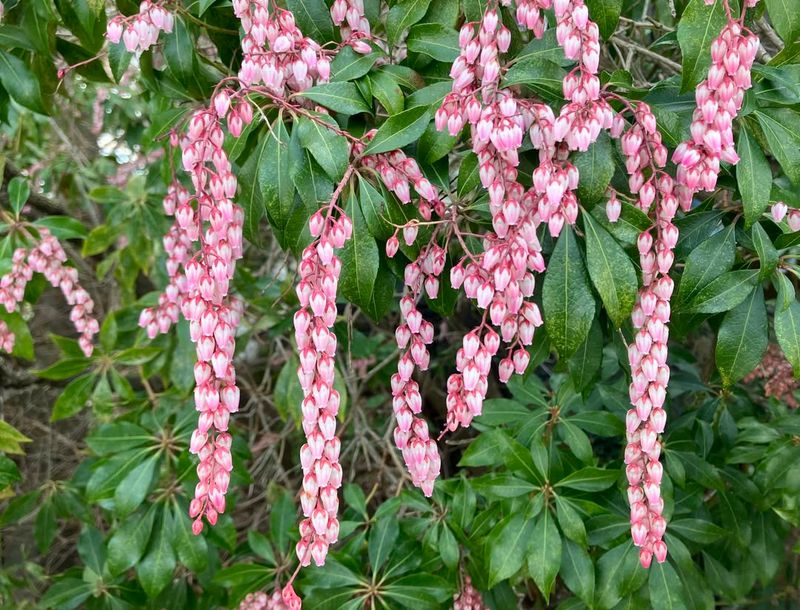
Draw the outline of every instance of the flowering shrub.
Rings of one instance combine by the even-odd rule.
[[[4,173],[0,212],[0,336],[3,412],[0,465],[4,503],[0,524],[13,546],[0,573],[0,598],[7,607],[172,608],[698,608],[796,604],[800,425],[794,376],[800,376],[800,305],[795,295],[800,224],[800,0],[634,2],[627,0],[396,0],[176,1],[6,0],[0,27],[0,96]],[[25,408],[24,388],[41,387],[45,417]],[[69,327],[51,313],[69,304]]]

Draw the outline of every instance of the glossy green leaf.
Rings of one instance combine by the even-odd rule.
[[[625,320],[629,317],[636,299],[638,284],[635,270],[630,258],[612,236],[603,229],[589,214],[583,216],[584,221],[586,245],[586,255],[588,271],[594,285],[600,295],[608,315],[617,327],[621,327]]]
[[[800,377],[800,303],[796,300],[791,302],[788,308],[782,311],[776,310],[774,318],[774,329],[777,340],[787,359],[792,365],[795,377]]]
[[[347,140],[342,136],[332,131],[327,127],[322,125],[322,121],[335,125],[330,118],[322,118],[324,115],[316,115],[318,120],[312,120],[302,116],[298,118],[297,128],[302,146],[308,150],[330,178],[337,183],[343,177],[349,162],[349,146]]]
[[[638,550],[629,540],[608,551],[600,557],[597,563],[597,577],[595,595],[595,605],[600,608],[612,608],[627,594],[638,589],[648,579],[648,571],[641,569]]]
[[[155,470],[158,463],[158,456],[154,455],[144,460],[138,465],[125,477],[117,488],[114,495],[115,507],[118,514],[123,515],[127,515],[138,507],[144,500],[150,488]]]
[[[561,554],[561,564],[559,574],[570,591],[591,607],[594,596],[595,582],[595,569],[591,558],[588,553],[583,547],[568,539],[563,539],[563,546]]]
[[[427,11],[430,4],[431,0],[399,0],[390,10],[386,19],[386,30],[390,44],[395,44],[399,42],[403,33],[421,20]]]
[[[347,242],[339,254],[342,264],[342,270],[338,288],[347,299],[360,307],[369,308],[380,265],[380,257],[378,247],[374,237],[370,234],[368,226],[359,206],[352,197],[348,208],[350,217],[353,222],[353,231],[351,239]]]
[[[542,294],[545,328],[550,339],[562,358],[568,358],[574,354],[587,337],[595,314],[595,304],[580,250],[571,227],[565,227],[558,240],[549,262],[543,285]]]
[[[686,610],[687,606],[684,600],[683,586],[678,575],[675,570],[669,562],[659,563],[654,561],[649,572],[649,583],[651,604],[654,610]]]
[[[768,343],[768,332],[767,315],[762,287],[756,287],[738,306],[727,313],[724,318],[718,332],[716,350],[716,364],[725,385],[729,386],[747,375],[760,362]]]
[[[522,567],[529,547],[532,541],[534,526],[533,520],[527,519],[519,512],[507,517],[493,528],[487,539],[488,571],[488,582],[491,587],[517,573]]]
[[[319,104],[337,112],[347,115],[370,112],[371,108],[367,105],[355,84],[348,82],[332,82],[318,85],[302,91],[300,95],[308,98]]]
[[[788,177],[795,185],[800,184],[800,114],[788,108],[776,109],[772,108],[758,109],[753,113],[757,120],[765,137],[770,151],[781,166]]]
[[[770,19],[775,29],[784,41],[787,44],[797,40],[800,35],[800,1],[796,0],[765,0]]]
[[[549,601],[561,563],[562,547],[561,539],[558,529],[555,524],[553,516],[549,510],[545,509],[537,520],[532,530],[527,559],[528,571],[545,599]]]
[[[112,535],[108,543],[108,569],[112,575],[119,574],[134,566],[144,554],[151,536],[156,511],[154,506],[150,506],[145,510],[130,516],[118,526]]]
[[[602,38],[607,39],[611,37],[616,29],[622,9],[623,4],[622,0],[588,0],[586,4],[589,10],[589,17],[598,25]]]
[[[47,114],[39,82],[30,69],[21,59],[0,48],[0,83],[15,102],[28,109],[41,114]]]
[[[399,534],[399,527],[397,519],[392,516],[388,516],[378,520],[372,528],[370,532],[368,546],[369,561],[374,573],[378,572],[384,564],[393,550]]]
[[[677,39],[681,49],[683,59],[682,66],[682,73],[681,92],[689,91],[699,83],[705,77],[711,62],[710,49],[712,41],[718,36],[725,23],[725,13],[721,2],[715,2],[710,6],[706,4],[704,0],[691,0],[682,13],[677,29]]]
[[[686,260],[684,271],[681,277],[677,293],[677,304],[685,304],[690,302],[702,288],[727,271],[733,266],[735,254],[734,226],[730,225],[703,242],[689,254]]]
[[[430,119],[429,109],[424,106],[418,106],[392,116],[380,126],[376,134],[363,151],[362,155],[376,154],[402,148],[418,139],[426,129]]]
[[[745,217],[745,226],[748,227],[761,217],[763,213],[767,210],[772,181],[772,172],[768,162],[757,142],[744,127],[739,133],[737,148],[737,153],[740,159],[736,167],[736,178],[744,209]]]
[[[585,152],[578,152],[573,155],[572,162],[579,171],[579,182],[577,192],[580,202],[588,208],[603,199],[614,172],[614,153],[609,136],[603,133]]]
[[[442,62],[451,63],[459,56],[458,34],[455,29],[438,23],[424,23],[412,27],[409,32],[407,43],[409,51],[423,54]]]
[[[172,545],[173,534],[172,517],[169,512],[164,512],[161,525],[154,537],[144,558],[138,563],[136,571],[139,581],[149,597],[154,597],[160,593],[172,579],[176,564],[175,554]]]
[[[759,269],[750,269],[726,272],[698,291],[689,302],[687,310],[696,313],[714,314],[728,311],[744,301],[751,292],[757,281],[759,274]]]
[[[16,176],[9,181],[7,188],[9,203],[14,213],[18,215],[22,208],[28,200],[30,193],[30,183],[28,179],[20,176]]]
[[[305,36],[307,36],[321,44],[334,39],[334,27],[331,18],[329,9],[324,0],[287,0],[286,6],[292,13],[298,26]]]
[[[609,470],[593,467],[586,467],[571,473],[556,483],[554,487],[565,487],[577,490],[591,492],[604,490],[613,485],[619,477],[619,472],[613,470]]]
[[[58,421],[73,416],[82,410],[87,404],[91,396],[96,381],[96,377],[92,375],[85,375],[71,381],[64,389],[57,399],[53,406],[51,417],[51,421]]]

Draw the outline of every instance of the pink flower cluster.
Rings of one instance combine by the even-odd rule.
[[[640,548],[640,563],[648,568],[654,555],[659,563],[666,559],[667,547],[663,540],[666,524],[663,514],[664,503],[661,494],[663,467],[660,461],[661,444],[657,436],[664,431],[666,420],[664,405],[670,372],[667,362],[671,296],[675,284],[669,275],[674,259],[673,250],[678,238],[678,229],[672,222],[678,208],[673,179],[661,170],[666,161],[666,150],[662,145],[655,118],[646,103],[640,103],[633,108],[634,126],[621,136],[622,151],[625,156],[631,191],[638,196],[638,206],[647,213],[655,203],[655,239],[650,230],[642,232],[637,240],[643,281],[632,315],[633,326],[636,330],[635,340],[627,347],[632,376],[629,392],[632,407],[626,417],[627,441],[625,456],[632,538],[635,545]],[[624,124],[620,118],[615,124],[614,132],[622,131]]]
[[[127,51],[132,53],[146,51],[158,41],[159,32],[172,33],[174,22],[173,15],[157,2],[152,2],[148,0],[143,0],[140,5],[138,14],[128,17],[116,16],[108,22],[106,36],[111,43],[117,44],[122,40]]]
[[[546,17],[544,11],[551,8],[551,0],[517,0],[516,5],[516,19],[519,26],[530,30],[536,38],[542,38],[547,25]],[[510,6],[512,0],[501,0],[502,6]]]
[[[228,430],[230,415],[239,409],[239,394],[232,362],[235,345],[234,336],[242,314],[241,302],[230,297],[229,290],[237,259],[241,258],[243,211],[230,199],[235,195],[237,184],[231,165],[222,147],[224,136],[220,123],[222,117],[214,108],[197,111],[190,119],[186,138],[181,142],[183,167],[191,177],[195,192],[192,197],[180,186],[172,186],[165,200],[165,211],[174,213],[175,223],[163,242],[168,256],[167,266],[170,282],[156,309],[149,308],[142,311],[139,323],[150,335],[167,330],[177,319],[178,308],[190,324],[190,336],[196,347],[197,359],[195,366],[195,405],[200,414],[190,445],[190,451],[201,458],[196,470],[199,479],[190,508],[190,515],[194,520],[193,531],[198,534],[203,528],[203,516],[213,525],[225,508],[225,499],[232,465]],[[195,244],[198,240],[200,248],[195,252]]]
[[[281,589],[276,589],[269,597],[265,592],[250,593],[244,598],[238,607],[238,610],[301,610],[301,601],[299,597],[295,592],[291,584]]]
[[[430,220],[433,212],[440,216],[444,214],[445,207],[437,190],[422,173],[416,160],[409,158],[402,150],[396,150],[389,153],[365,156],[360,161],[365,167],[375,170],[388,189],[394,193],[402,204],[407,204],[411,202],[411,193],[410,186],[412,186],[420,198],[417,204],[420,214],[425,220]],[[359,154],[369,140],[373,137],[377,130],[373,130],[364,136],[363,143],[357,143],[354,147],[354,154]],[[387,253],[391,257],[396,252],[397,240],[393,237],[391,247],[387,243]],[[408,245],[412,244],[417,233],[413,231],[405,236]]]
[[[79,342],[80,348],[88,358],[93,351],[92,337],[100,331],[98,321],[93,317],[94,303],[88,292],[80,285],[77,269],[63,265],[68,259],[59,240],[43,227],[36,227],[40,237],[32,249],[19,248],[13,253],[11,270],[0,279],[0,302],[9,314],[14,312],[23,300],[27,283],[31,280],[34,272],[43,274],[49,283],[55,288],[59,288],[68,304],[72,306],[70,319],[80,335]],[[4,322],[0,328],[0,347],[9,354],[13,349],[15,342],[15,336]]]
[[[736,21],[731,20],[711,45],[712,64],[707,77],[696,89],[696,106],[691,127],[691,140],[680,144],[673,153],[672,159],[677,166],[678,199],[683,210],[690,209],[694,194],[700,190],[711,191],[715,189],[721,160],[735,165],[739,159],[735,150],[732,123],[741,108],[745,91],[751,87],[751,68],[759,46],[758,38],[746,30]]]
[[[336,296],[342,261],[334,254],[334,250],[342,247],[351,236],[353,228],[351,221],[333,201],[324,211],[317,211],[311,218],[309,224],[314,241],[303,252],[299,268],[300,279],[296,291],[301,307],[294,316],[295,337],[300,359],[298,375],[304,396],[302,404],[302,424],[307,441],[301,448],[300,457],[304,478],[300,499],[304,518],[300,524],[301,540],[297,543],[296,552],[302,566],[309,565],[312,558],[317,566],[324,565],[329,545],[337,542],[339,529],[338,512],[338,490],[342,481],[342,471],[339,461],[341,443],[336,434],[336,423],[341,397],[334,384],[337,338],[332,329],[337,317]],[[339,218],[332,217],[335,209]]]
[[[245,34],[241,44],[244,55],[238,78],[246,87],[263,83],[274,95],[283,96],[287,90],[293,92],[302,91],[310,87],[316,82],[326,82],[330,75],[330,59],[316,41],[304,36],[296,25],[292,12],[277,7],[273,16],[268,9],[270,3],[266,0],[234,0],[233,5],[235,14],[241,20]]]
[[[334,0],[330,10],[332,20],[334,24],[340,27],[342,38],[346,40],[354,35],[356,39],[360,35],[369,36],[371,32],[370,24],[365,15],[364,0]]]
[[[796,209],[789,209],[785,203],[780,201],[772,204],[770,212],[773,219],[776,223],[780,223],[786,218],[790,231],[795,232],[800,230],[800,210]]]
[[[453,610],[488,610],[484,604],[480,593],[473,585],[470,576],[465,576],[463,585],[458,594],[454,596],[453,603]]]
[[[427,348],[433,341],[434,329],[432,324],[424,319],[416,304],[424,286],[428,286],[430,281],[436,282],[438,291],[438,278],[444,267],[445,251],[434,243],[422,249],[419,258],[406,267],[405,280],[409,293],[400,300],[401,324],[396,328],[395,335],[398,349],[403,351],[398,362],[397,372],[391,377],[392,403],[397,425],[394,431],[395,444],[402,453],[414,485],[421,488],[426,497],[431,495],[434,483],[440,472],[440,459],[435,441],[430,438],[426,420],[416,416],[421,413],[422,401],[418,384],[412,377],[415,367],[423,371],[428,369],[431,356]]]
[[[451,285],[477,301],[478,307],[486,311],[481,325],[465,337],[456,362],[457,372],[448,379],[447,426],[450,430],[469,425],[473,417],[481,414],[491,359],[499,350],[500,336],[485,323],[486,317],[501,330],[503,340],[509,344],[508,354],[500,363],[500,379],[506,382],[514,371],[521,374],[528,367],[529,355],[525,347],[532,343],[535,327],[542,323],[538,306],[523,299],[533,296],[535,272],[544,271],[544,262],[536,232],[540,219],[536,212],[536,193],[526,190],[517,180],[518,152],[525,131],[534,118],[526,105],[520,105],[509,91],[498,91],[500,68],[498,55],[508,49],[511,33],[499,23],[496,11],[487,10],[475,36],[474,26],[466,24],[460,32],[461,53],[452,68],[453,90],[444,100],[435,117],[438,130],[447,129],[453,135],[458,134],[465,123],[471,125],[472,147],[478,158],[480,180],[489,193],[489,204],[494,231],[484,237],[484,252],[476,255],[469,253],[450,270]]]

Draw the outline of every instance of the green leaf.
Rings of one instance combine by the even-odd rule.
[[[349,214],[353,222],[353,231],[351,239],[346,243],[340,254],[342,269],[339,284],[339,289],[344,297],[361,308],[368,309],[373,295],[373,291],[380,264],[380,259],[378,247],[374,237],[370,234],[368,226],[360,208],[352,197],[348,208]]]
[[[4,489],[10,485],[18,482],[22,480],[22,478],[18,468],[15,462],[4,455],[0,455],[0,489]]]
[[[33,224],[36,226],[41,226],[49,229],[52,234],[60,239],[70,239],[83,238],[87,236],[88,232],[86,228],[79,220],[65,216],[49,216],[36,220]]]
[[[129,366],[138,366],[149,362],[162,353],[163,349],[156,347],[133,347],[116,353],[113,358],[116,363]]]
[[[148,596],[152,598],[158,595],[172,579],[176,564],[175,554],[172,547],[172,539],[173,531],[171,514],[164,511],[161,526],[151,542],[147,555],[138,563],[136,571],[138,579]]]
[[[537,488],[534,484],[528,481],[517,477],[509,473],[494,473],[473,479],[472,484],[476,491],[482,495],[489,497],[490,496],[498,498],[510,498],[522,496],[530,493]]]
[[[545,509],[537,520],[531,535],[529,552],[527,559],[529,573],[547,602],[555,584],[555,579],[561,565],[562,545],[559,533],[550,510]]]
[[[609,316],[616,327],[621,327],[625,320],[629,317],[635,303],[638,286],[635,269],[629,257],[615,239],[588,214],[583,215],[586,238],[586,256],[589,275],[603,302]]]
[[[8,313],[3,306],[0,310],[0,321],[4,322],[9,330],[14,334],[15,339],[12,351],[12,355],[29,361],[34,359],[34,350],[33,339],[29,327],[19,312]]]
[[[30,192],[30,183],[28,179],[20,176],[16,176],[10,180],[7,187],[9,202],[14,214],[18,216],[22,208],[29,198]]]
[[[508,516],[495,526],[487,537],[488,571],[488,583],[490,588],[517,573],[521,568],[531,541],[534,527],[533,520],[526,519],[520,511]]]
[[[84,375],[70,382],[64,389],[54,404],[51,416],[51,421],[58,421],[73,416],[82,410],[87,404],[91,396],[96,380],[95,375]]]
[[[368,77],[370,88],[372,94],[386,110],[389,115],[400,113],[404,110],[404,96],[399,84],[392,74],[384,70],[378,70],[371,73]]]
[[[146,444],[158,443],[156,437],[145,429],[138,425],[130,422],[119,421],[101,426],[85,439],[86,443],[93,452],[99,455],[107,455],[136,448]]]
[[[786,310],[780,311],[776,310],[774,317],[774,328],[777,340],[787,359],[792,365],[795,377],[800,377],[800,303],[795,299]]]
[[[597,376],[600,370],[603,356],[602,350],[597,347],[602,345],[603,337],[602,330],[599,321],[595,319],[586,340],[569,360],[568,365],[571,379],[576,390],[581,392],[588,388]]]
[[[377,573],[384,564],[393,550],[399,534],[399,529],[398,520],[393,516],[388,516],[378,520],[372,528],[369,535],[368,550],[370,565],[372,567],[373,573]]]
[[[609,470],[593,467],[586,467],[571,473],[556,483],[554,487],[565,487],[577,490],[591,492],[604,490],[613,485],[619,477],[619,472],[615,470]]]
[[[369,181],[362,176],[359,176],[359,195],[358,202],[370,234],[377,239],[387,239],[393,234],[393,230],[386,219],[388,215],[386,211],[386,201],[382,193],[375,188]]]
[[[611,608],[627,594],[638,589],[647,580],[648,571],[642,569],[640,564],[638,551],[629,540],[605,553],[597,562],[597,580],[595,596],[596,606],[600,608]]]
[[[761,360],[768,344],[768,330],[767,315],[762,287],[757,287],[744,301],[725,315],[718,331],[716,349],[716,363],[724,384],[728,387],[741,379],[756,367]]]
[[[129,66],[133,55],[129,53],[122,43],[118,44],[108,44],[108,60],[112,75],[115,81],[119,83],[123,77]]]
[[[563,545],[561,557],[560,575],[569,590],[576,595],[591,608],[594,595],[595,585],[595,570],[591,558],[588,553],[583,547],[568,539],[563,539]]]
[[[572,162],[579,171],[579,183],[577,193],[580,200],[584,206],[589,207],[603,199],[614,172],[614,152],[609,137],[603,132],[595,143],[591,145],[587,151],[574,153]]]
[[[371,108],[367,105],[355,84],[348,82],[332,82],[317,85],[301,92],[299,95],[306,97],[334,111],[347,115],[371,112]]]
[[[688,255],[685,268],[681,278],[675,305],[689,303],[700,290],[733,266],[735,256],[734,225],[730,225],[703,242]]]
[[[676,534],[693,543],[700,544],[710,544],[727,536],[726,530],[711,522],[699,519],[689,518],[675,520],[670,522],[669,527],[671,533]]]
[[[708,6],[703,0],[691,0],[684,10],[677,28],[677,37],[682,53],[682,72],[681,93],[687,92],[696,86],[705,77],[711,62],[710,49],[712,41],[718,36],[726,21],[724,10],[721,2],[714,2],[712,6]]]
[[[765,136],[770,151],[781,166],[788,177],[795,185],[800,184],[800,114],[787,108],[776,109],[772,108],[759,109],[753,112]]]
[[[650,600],[654,610],[686,610],[687,607],[683,599],[683,586],[679,577],[675,570],[670,563],[666,562],[662,563],[654,562],[649,571],[649,578]]]
[[[296,507],[290,495],[286,492],[280,494],[278,500],[274,502],[270,515],[270,532],[280,552],[284,554],[288,551],[290,542],[290,532],[296,531],[295,525],[296,519]]]
[[[776,272],[773,275],[773,283],[778,293],[776,298],[775,307],[776,313],[785,311],[795,299],[795,291],[794,286],[786,273]]]
[[[93,590],[91,584],[76,578],[63,578],[55,582],[46,592],[42,597],[39,602],[42,608],[56,608],[60,610],[70,610],[79,606],[91,596]]]
[[[361,155],[368,155],[392,151],[401,148],[418,139],[424,132],[430,120],[429,108],[425,106],[417,106],[404,111],[391,117],[379,127],[377,132]]]
[[[96,255],[101,253],[108,249],[114,242],[117,238],[118,233],[116,229],[108,225],[104,224],[93,228],[84,241],[82,249],[82,256],[86,257]]]
[[[623,4],[622,0],[587,0],[586,4],[589,10],[589,15],[592,20],[597,23],[601,36],[605,39],[609,39],[613,34],[618,24]]]
[[[513,64],[505,74],[502,81],[504,86],[527,85],[536,92],[546,97],[560,96],[563,79],[566,71],[557,63],[539,58],[527,58]]]
[[[447,63],[452,63],[459,55],[458,34],[453,28],[437,23],[427,23],[413,26],[410,30],[407,40],[407,46],[410,51],[427,55],[436,60]]]
[[[574,507],[573,503],[568,499],[557,494],[555,498],[556,514],[562,531],[566,537],[578,543],[583,547],[587,546],[587,536],[584,522]]]
[[[192,82],[195,69],[195,60],[194,43],[182,19],[175,18],[173,32],[165,36],[163,51],[168,69],[174,78],[185,86]]]
[[[502,448],[506,445],[498,434],[484,433],[472,440],[458,463],[459,466],[487,466],[499,464],[503,462]]]
[[[774,27],[785,43],[789,44],[797,40],[800,35],[800,2],[797,0],[766,0],[766,5],[770,20]]]
[[[755,223],[752,227],[751,233],[754,247],[759,257],[760,267],[759,280],[764,280],[771,275],[777,266],[779,258],[778,253],[775,247],[764,229],[759,223]]]
[[[459,170],[457,184],[457,193],[459,197],[464,197],[468,194],[476,190],[480,183],[479,166],[477,155],[471,151],[463,157]]]
[[[338,182],[344,175],[349,162],[350,148],[345,138],[314,120],[301,116],[298,120],[297,128],[302,146],[308,150],[332,180]],[[322,118],[325,115],[316,115],[319,120],[330,124],[335,127],[335,122],[329,117]]]
[[[286,247],[285,231],[291,207],[294,201],[294,187],[290,178],[288,145],[290,138],[280,114],[271,127],[261,138],[262,143],[251,156],[242,168],[240,177],[243,184],[241,203],[245,212],[244,232],[247,239],[259,243],[258,226],[265,209],[271,222],[276,229],[276,236],[281,246]]]
[[[41,114],[47,114],[44,103],[38,79],[23,61],[5,50],[0,49],[0,83],[14,101],[28,109]]]
[[[320,43],[328,42],[334,39],[334,29],[329,10],[324,1],[325,0],[287,0],[286,5],[288,9],[292,12],[298,26],[304,35]]]
[[[403,33],[423,18],[429,7],[431,0],[401,0],[390,9],[386,19],[386,30],[389,42],[393,45],[398,43]]]
[[[208,564],[209,552],[205,537],[198,535],[194,535],[191,529],[191,522],[185,510],[176,504],[173,508],[173,531],[175,543],[172,547],[176,549],[179,561],[194,573],[198,574],[205,571]]]
[[[736,175],[738,187],[741,195],[744,209],[746,228],[758,220],[767,209],[772,182],[772,172],[770,166],[759,145],[747,129],[743,127],[739,132],[739,139],[737,147],[737,153],[740,159],[736,167]]]
[[[364,55],[357,53],[349,46],[344,46],[338,53],[331,63],[331,81],[347,81],[354,80],[363,76],[369,72],[372,67],[383,54],[378,52],[375,52]]]
[[[134,566],[144,554],[153,529],[155,514],[155,505],[151,505],[145,511],[130,516],[113,532],[108,544],[108,554],[107,563],[109,571],[112,575],[117,575]]]
[[[102,574],[106,563],[106,549],[103,542],[103,534],[96,528],[92,526],[84,526],[79,538],[77,546],[78,553],[85,565],[98,574]]]
[[[542,292],[545,327],[549,337],[562,358],[570,358],[587,338],[595,313],[595,303],[577,242],[571,228],[565,227],[560,236],[549,261]]]
[[[712,281],[696,293],[688,304],[688,311],[696,313],[714,314],[728,311],[741,303],[751,293],[759,275],[759,269],[749,269],[726,272]]]
[[[127,515],[137,508],[144,500],[151,485],[158,460],[158,455],[154,455],[149,457],[137,466],[125,477],[117,488],[114,495],[116,512],[121,515]]]

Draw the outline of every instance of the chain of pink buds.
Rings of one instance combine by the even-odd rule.
[[[212,108],[197,111],[189,121],[186,137],[180,141],[184,170],[190,175],[195,192],[191,197],[179,184],[171,186],[164,201],[165,213],[174,215],[175,222],[164,240],[169,283],[156,308],[148,308],[141,313],[139,323],[152,336],[159,332],[166,332],[177,319],[177,308],[189,322],[190,336],[196,347],[197,361],[194,368],[196,386],[194,391],[195,405],[199,413],[198,425],[190,440],[190,452],[198,455],[198,481],[190,508],[194,533],[199,534],[203,528],[203,516],[213,526],[224,509],[232,464],[228,431],[230,415],[238,410],[240,393],[236,383],[233,362],[235,335],[242,313],[242,302],[229,296],[229,285],[234,273],[235,263],[242,255],[242,235],[243,211],[230,199],[236,194],[237,182],[227,155],[222,147],[224,136],[221,126],[222,117],[212,101]]]
[[[678,238],[678,229],[672,222],[678,208],[673,179],[661,170],[666,161],[666,150],[662,145],[655,118],[647,104],[639,102],[633,109],[634,125],[621,135],[621,148],[625,157],[631,191],[638,196],[637,206],[648,213],[655,203],[655,238],[651,229],[641,233],[637,243],[642,271],[643,284],[632,313],[632,321],[636,334],[628,349],[632,380],[628,391],[632,407],[626,417],[627,443],[625,457],[632,539],[635,545],[640,548],[640,563],[647,569],[654,555],[659,563],[666,559],[667,547],[663,540],[666,524],[663,514],[664,503],[661,494],[663,467],[660,460],[662,446],[658,437],[664,430],[666,419],[664,407],[670,371],[667,361],[671,297],[675,283],[669,275],[674,259],[673,251]],[[611,130],[615,137],[625,126],[620,117]]]
[[[263,592],[250,593],[244,598],[238,607],[238,610],[301,610],[301,601],[299,597],[295,592],[291,584],[289,584],[281,590],[276,588],[270,596]]]
[[[677,165],[678,196],[681,207],[689,211],[695,193],[699,191],[711,191],[715,189],[721,160],[735,165],[739,159],[735,150],[732,123],[742,106],[745,91],[751,87],[751,68],[759,46],[758,38],[741,26],[739,22],[730,20],[711,46],[712,63],[707,77],[696,89],[696,106],[691,127],[691,139],[680,144],[673,153],[672,161]]]
[[[480,592],[473,586],[470,576],[465,576],[463,585],[460,591],[453,597],[453,610],[488,610],[484,604]]]
[[[296,92],[305,90],[317,83],[327,82],[330,75],[330,59],[317,42],[303,35],[295,23],[293,13],[276,7],[274,14],[270,14],[268,8],[270,3],[266,0],[234,0],[233,6],[236,16],[241,20],[245,34],[241,43],[244,55],[238,77],[246,87],[263,83],[271,93],[282,97],[286,92]]]
[[[111,43],[117,44],[122,40],[127,51],[132,53],[146,51],[158,41],[159,32],[172,33],[174,22],[174,16],[158,3],[144,0],[140,5],[138,14],[128,17],[116,16],[107,23],[106,36]]]
[[[431,497],[434,483],[440,472],[440,459],[436,442],[430,436],[426,420],[416,416],[421,413],[422,401],[418,383],[412,378],[415,367],[422,371],[429,369],[430,355],[427,346],[433,342],[434,330],[432,323],[424,319],[416,304],[424,286],[430,298],[438,296],[438,278],[444,269],[445,251],[434,242],[422,249],[417,259],[406,266],[404,279],[408,292],[400,301],[401,324],[396,328],[395,335],[398,349],[402,351],[398,361],[397,372],[391,377],[392,403],[396,421],[394,436],[395,444],[402,453],[414,485],[420,488],[426,496]]]
[[[300,524],[301,539],[296,546],[296,552],[302,566],[309,565],[312,558],[317,566],[324,565],[329,546],[337,541],[339,532],[338,509],[338,491],[342,481],[342,470],[338,460],[342,443],[336,435],[336,420],[339,410],[341,397],[334,384],[337,338],[332,329],[337,317],[336,297],[342,262],[333,251],[342,247],[351,236],[353,228],[351,221],[333,201],[327,209],[313,214],[309,222],[310,232],[316,240],[303,251],[299,267],[300,279],[296,291],[301,307],[294,316],[295,337],[300,361],[298,375],[304,396],[302,404],[302,425],[307,441],[300,449],[300,459],[304,477],[300,496],[301,506],[304,517]],[[333,217],[333,210],[338,211],[338,218]]]
[[[94,303],[89,294],[80,284],[77,269],[63,265],[68,259],[61,244],[46,228],[38,227],[39,240],[30,250],[23,248],[16,249],[12,257],[12,269],[0,279],[0,302],[8,313],[15,312],[24,298],[25,289],[34,272],[43,274],[47,281],[55,288],[60,289],[67,303],[71,306],[70,319],[80,335],[79,344],[84,354],[89,358],[93,351],[92,337],[100,331],[98,321],[93,317]],[[0,347],[9,354],[15,345],[15,337],[6,324],[0,325]]]

